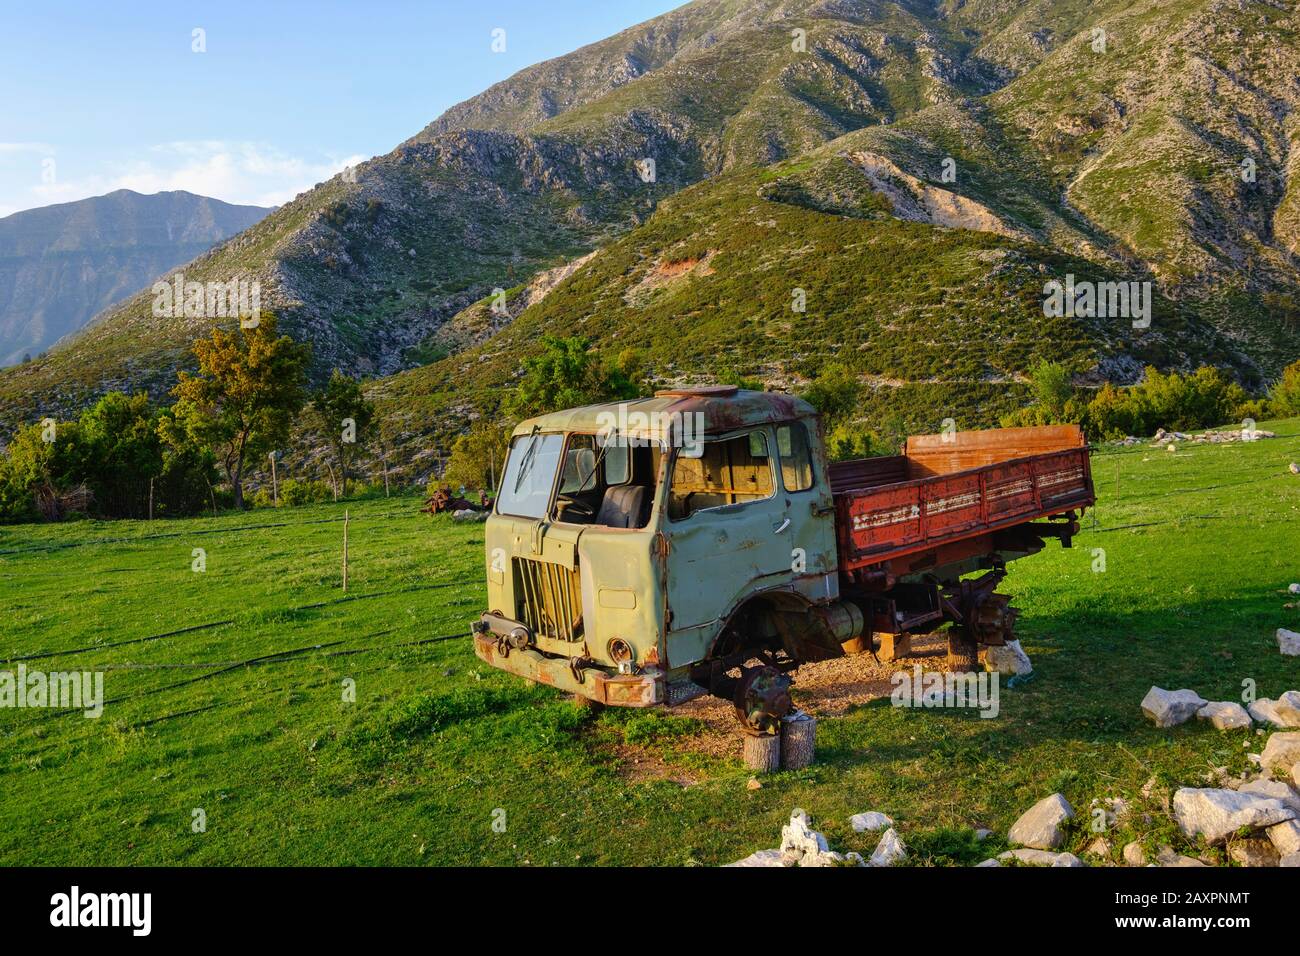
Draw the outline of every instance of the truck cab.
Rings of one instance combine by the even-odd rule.
[[[715,387],[662,391],[648,399],[579,408],[524,421],[514,430],[498,496],[485,530],[489,610],[476,626],[476,651],[486,662],[604,703],[640,706],[677,703],[705,692],[691,677],[692,669],[719,655],[719,640],[740,607],[763,594],[771,605],[795,613],[834,602],[838,596],[834,508],[816,412],[809,404],[789,395]]]

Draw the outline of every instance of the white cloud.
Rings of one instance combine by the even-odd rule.
[[[36,142],[0,142],[0,155],[10,155],[26,153],[51,154],[55,152],[55,147],[51,144]]]
[[[148,148],[145,156],[99,174],[66,180],[56,175],[53,182],[31,181],[16,190],[0,190],[0,215],[20,209],[80,199],[126,188],[148,194],[164,191],[183,190],[233,203],[266,206],[283,204],[301,192],[367,158],[359,155],[310,159],[288,154],[268,144],[239,141],[196,140],[165,143]],[[0,144],[0,153],[45,152],[41,144]]]

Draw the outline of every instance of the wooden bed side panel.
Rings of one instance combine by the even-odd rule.
[[[1002,462],[1086,447],[1086,442],[1080,426],[1071,424],[1017,428],[959,431],[948,434],[911,436],[906,440],[903,451],[910,464],[909,478],[951,474]]]

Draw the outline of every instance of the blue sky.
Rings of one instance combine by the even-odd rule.
[[[683,0],[475,0],[375,0],[364,2],[278,0],[209,2],[134,0],[5,3],[0,15],[0,215],[125,188],[147,193],[180,188],[235,203],[280,204],[359,159],[387,152],[448,108],[530,64],[563,54],[680,5]],[[493,29],[505,29],[505,52],[492,52]],[[194,52],[194,29],[202,29],[207,52]]]

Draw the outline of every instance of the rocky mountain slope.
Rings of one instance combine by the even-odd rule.
[[[1257,384],[1294,358],[1300,297],[1295,270],[1300,223],[1296,106],[1300,99],[1300,20],[1294,3],[1253,0],[1034,0],[1020,5],[998,0],[702,0],[517,75],[449,111],[392,152],[319,186],[184,268],[188,278],[255,278],[291,333],[313,342],[319,374],[333,367],[381,378],[371,387],[414,449],[464,424],[466,412],[492,409],[542,331],[587,335],[604,348],[638,347],[654,373],[672,380],[730,369],[796,387],[832,357],[857,369],[885,407],[930,414],[955,406],[985,418],[1018,396],[1016,383],[1038,357],[1068,359],[1082,381],[1132,380],[1145,361],[1173,367],[1212,361]],[[0,375],[0,418],[6,426],[37,413],[77,406],[108,387],[165,388],[205,320],[156,320],[140,296],[43,360]],[[1043,284],[1070,276],[1153,283],[1154,325],[1043,316]],[[493,288],[505,290],[506,314],[487,309]],[[807,312],[791,312],[793,289],[806,292]]]
[[[0,365],[10,365],[39,354],[60,339],[83,328],[98,313],[127,297],[165,272],[196,257],[216,243],[247,228],[270,211],[260,207],[235,205],[181,191],[144,195],[128,190],[119,190],[106,195],[24,211],[0,219]]]

